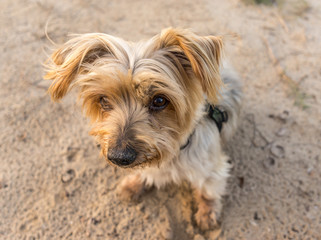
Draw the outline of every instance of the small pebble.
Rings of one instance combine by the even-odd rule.
[[[251,220],[250,221],[251,225],[256,227],[258,225],[255,221]]]
[[[315,173],[314,168],[315,167],[311,166],[307,169],[307,171],[309,175],[310,176],[314,176]]]
[[[6,188],[8,187],[8,183],[7,185],[4,181],[0,181],[0,189],[5,188]]]
[[[285,156],[285,152],[283,147],[279,145],[272,145],[271,150],[270,150],[273,156],[280,158],[283,158]]]
[[[102,222],[101,221],[100,219],[92,218],[91,220],[94,225],[96,225]]]
[[[255,212],[254,214],[254,218],[253,216],[254,220],[260,221],[258,220],[261,220],[257,212]]]
[[[289,112],[286,110],[284,110],[278,117],[285,122],[287,121],[289,116]]]
[[[263,160],[263,166],[268,169],[274,166],[275,164],[275,159],[271,157],[269,157]]]
[[[239,183],[240,184],[238,184],[240,188],[243,188],[244,184],[244,177],[238,177]]]
[[[73,179],[75,176],[75,171],[72,169],[67,170],[63,175],[62,173],[61,180],[63,183],[68,183],[73,180]]]
[[[287,128],[283,127],[282,127],[277,131],[276,135],[280,137],[287,135],[288,131]]]

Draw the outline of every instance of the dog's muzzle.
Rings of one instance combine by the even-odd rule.
[[[110,148],[108,150],[107,158],[113,163],[119,166],[124,166],[129,165],[134,162],[137,156],[137,152],[131,147],[129,146],[125,146],[125,148],[118,147]]]

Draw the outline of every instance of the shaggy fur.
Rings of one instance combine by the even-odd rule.
[[[47,63],[47,73],[45,78],[53,80],[49,90],[53,100],[60,100],[73,86],[78,88],[84,111],[91,120],[93,126],[91,132],[100,144],[103,156],[108,160],[110,151],[123,149],[119,156],[125,156],[129,149],[136,154],[133,162],[120,166],[136,170],[134,174],[126,178],[120,186],[120,192],[129,198],[137,198],[144,188],[150,186],[161,187],[170,182],[179,183],[183,180],[188,180],[196,189],[196,199],[199,205],[195,218],[201,229],[208,229],[215,225],[221,207],[220,198],[224,194],[229,167],[228,158],[222,151],[221,140],[226,140],[236,127],[237,118],[241,95],[241,90],[237,76],[228,66],[221,69],[224,85],[221,79],[220,70],[222,46],[222,38],[213,36],[201,37],[187,30],[168,28],[149,40],[136,43],[132,43],[109,35],[96,33],[76,36],[55,51]],[[223,107],[228,114],[229,119],[220,134],[213,120],[207,117],[205,107],[207,103]],[[152,110],[153,99],[158,96],[165,98],[168,104],[161,110]],[[185,149],[180,149],[189,140],[190,142]]]

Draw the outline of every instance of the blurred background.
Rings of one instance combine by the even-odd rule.
[[[321,55],[321,2],[317,0],[212,0],[156,1],[140,0],[135,1],[117,0],[94,1],[76,0],[67,1],[57,0],[1,0],[0,35],[0,239],[194,239],[321,239],[321,170],[321,94],[320,69]],[[189,28],[202,35],[226,35],[225,54],[243,79],[244,91],[244,102],[238,131],[226,148],[233,166],[224,205],[221,228],[200,233],[193,219],[196,207],[192,198],[192,191],[187,182],[180,186],[169,186],[162,190],[148,192],[139,203],[122,203],[115,195],[115,188],[126,172],[113,168],[100,158],[95,142],[88,134],[89,126],[76,103],[76,94],[72,93],[60,103],[52,103],[46,91],[51,82],[43,80],[44,71],[42,64],[55,46],[46,38],[45,29],[52,40],[57,44],[65,42],[71,33],[103,32],[133,41],[150,38],[168,26]]]

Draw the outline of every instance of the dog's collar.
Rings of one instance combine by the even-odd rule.
[[[226,111],[222,110],[222,108],[218,106],[214,106],[209,104],[207,104],[206,108],[207,112],[207,116],[214,121],[219,131],[220,132],[221,132],[223,123],[228,121],[228,115]],[[180,150],[182,150],[186,148],[190,143],[191,140],[190,140],[195,131],[189,136],[189,137],[187,141],[184,145],[180,147]]]

